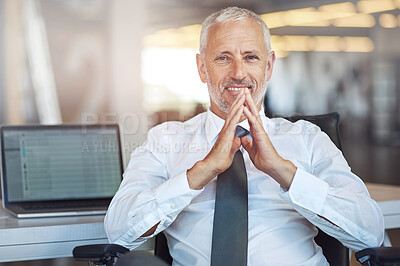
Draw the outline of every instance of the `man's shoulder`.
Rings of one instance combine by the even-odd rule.
[[[293,133],[301,134],[312,133],[310,132],[316,133],[320,130],[318,126],[308,121],[304,120],[298,120],[293,122],[288,119],[284,117],[275,117],[273,118],[267,118],[268,122],[268,126],[274,133],[278,134]]]
[[[207,116],[205,111],[185,121],[168,121],[158,125],[149,130],[149,134],[153,134],[160,135],[170,134],[183,135],[192,134],[198,130],[204,125]]]

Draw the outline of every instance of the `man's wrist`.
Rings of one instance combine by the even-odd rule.
[[[297,170],[297,168],[291,161],[282,159],[282,160],[273,165],[276,166],[272,169],[271,169],[266,173],[268,174],[278,182],[285,190],[289,190],[295,174]]]
[[[202,189],[211,179],[217,175],[208,164],[204,161],[198,161],[193,167],[188,170],[187,171],[187,177],[189,186],[191,189],[198,190]]]

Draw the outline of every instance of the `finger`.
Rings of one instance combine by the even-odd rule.
[[[251,138],[246,137],[242,137],[241,139],[241,143],[244,148],[248,153],[250,155],[251,155],[253,146],[253,142],[249,139]]]
[[[238,120],[243,112],[243,105],[241,105],[234,115],[234,117],[231,121],[230,123],[225,122],[224,128],[222,129],[220,133],[216,144],[215,149],[218,152],[222,152],[225,156],[229,155],[227,156],[231,159],[229,160],[232,161],[234,155],[241,145],[241,142],[239,138],[235,138],[234,135],[236,129],[236,125],[238,121]],[[238,117],[237,119],[235,118]]]
[[[247,107],[244,107],[244,113],[247,118],[249,122],[250,128],[250,133],[253,138],[257,136],[263,136],[263,134],[266,134],[265,130],[262,125],[262,123],[258,117],[255,117]]]
[[[237,138],[234,138],[231,149],[231,154],[234,155],[239,148],[240,148],[242,144],[240,138],[236,137]]]
[[[261,119],[259,115],[259,111],[249,90],[246,87],[245,99],[246,97],[246,104],[253,115],[261,122]]]
[[[246,103],[250,110],[254,115],[257,115],[259,113],[256,105],[252,96],[251,95],[251,94],[247,87],[245,90],[245,93]]]
[[[232,115],[230,119],[225,121],[225,126],[224,124],[225,130],[228,130],[229,132],[230,137],[232,138],[236,130],[236,127],[240,120],[240,118],[242,115],[244,111],[244,107],[243,104],[239,106],[238,105],[238,109]]]
[[[241,115],[242,117],[245,98],[243,93],[238,95],[231,107],[226,119],[225,122],[224,126],[222,130],[223,131],[227,130],[232,131],[233,135],[237,124],[240,120]]]
[[[237,96],[232,103],[228,112],[227,118],[229,121],[229,119],[232,115],[232,114],[236,113],[237,109],[242,105],[244,105],[245,99],[245,95],[244,90],[241,90]]]
[[[233,139],[233,137],[236,127],[236,125],[240,119],[240,118],[243,113],[244,102],[245,102],[244,92],[241,91],[238,95],[234,100],[230,108],[226,118],[222,129],[221,130],[220,134],[221,138],[226,135],[229,136],[229,139]]]
[[[249,110],[248,106],[245,106],[243,110],[244,114],[247,118],[251,127],[252,127],[256,126],[260,124],[258,118],[259,117],[257,117]]]
[[[237,110],[232,118],[232,123],[230,124],[234,124],[235,128],[238,123],[239,123],[240,119],[243,114],[244,110],[244,104],[243,106],[244,101],[241,105],[240,104]]]

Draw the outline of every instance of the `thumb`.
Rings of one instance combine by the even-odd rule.
[[[242,137],[241,140],[241,142],[245,150],[250,154],[251,149],[252,151],[253,144],[252,140],[250,138],[246,137]]]
[[[239,138],[237,137],[235,138],[234,139],[232,143],[231,152],[232,156],[233,155],[238,151],[241,145],[241,142]]]

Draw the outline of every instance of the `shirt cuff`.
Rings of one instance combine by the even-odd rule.
[[[321,214],[325,201],[328,191],[329,187],[328,183],[305,171],[299,168],[298,167],[289,190],[287,191],[281,187],[280,192],[281,196],[286,200],[305,209],[309,210],[317,214]]]
[[[194,190],[190,189],[189,184],[187,178],[186,171],[171,178],[159,186],[156,190],[156,199],[159,205],[159,207],[166,216],[177,211],[181,211],[188,205],[189,205],[193,198],[197,197],[203,190]]]

